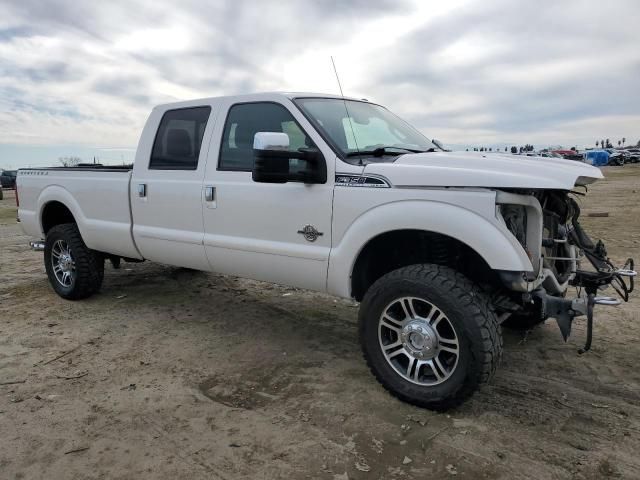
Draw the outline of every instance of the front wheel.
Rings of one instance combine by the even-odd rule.
[[[58,295],[68,300],[76,300],[88,297],[100,289],[104,274],[104,259],[97,253],[88,248],[83,241],[76,224],[69,223],[55,226],[48,231],[45,242],[44,258],[45,266],[50,283]]]
[[[502,354],[502,339],[500,327],[487,299],[477,286],[461,274],[447,267],[429,264],[422,264],[401,268],[382,277],[369,289],[362,302],[359,317],[360,338],[365,358],[373,374],[385,388],[400,399],[419,406],[439,410],[454,407],[470,396],[483,383],[487,382],[494,373]]]

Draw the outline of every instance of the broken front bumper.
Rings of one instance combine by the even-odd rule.
[[[634,279],[637,273],[634,269],[634,261],[630,257],[622,268],[614,268],[607,257],[604,263],[591,261],[596,270],[592,271],[577,270],[571,284],[580,289],[580,294],[577,298],[569,299],[548,295],[544,288],[532,292],[531,296],[540,300],[545,316],[555,318],[565,341],[570,336],[573,319],[578,316],[587,315],[587,335],[585,346],[578,352],[582,354],[589,350],[592,342],[594,311],[595,305],[615,306],[629,299],[629,295],[634,289]],[[620,298],[597,295],[598,291],[608,287],[612,287]]]

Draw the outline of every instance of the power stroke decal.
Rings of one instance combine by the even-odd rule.
[[[347,174],[336,174],[335,179],[335,186],[354,187],[385,188],[389,188],[390,184],[381,178],[363,175]]]

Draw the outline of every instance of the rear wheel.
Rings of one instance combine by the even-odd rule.
[[[425,264],[401,268],[382,277],[370,288],[362,302],[359,318],[360,337],[365,358],[372,372],[384,387],[400,399],[419,406],[440,410],[456,406],[471,395],[483,383],[487,382],[494,373],[502,354],[502,340],[500,327],[487,299],[473,283],[457,272],[447,267]]]
[[[47,273],[50,283],[57,294],[66,299],[75,300],[88,297],[100,289],[104,274],[104,260],[101,255],[88,248],[84,243],[76,224],[70,223],[54,226],[47,234],[45,242],[44,260]]]

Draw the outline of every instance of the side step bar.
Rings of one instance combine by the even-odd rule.
[[[37,251],[44,251],[45,247],[45,245],[44,241],[30,241],[29,244],[32,250]]]

